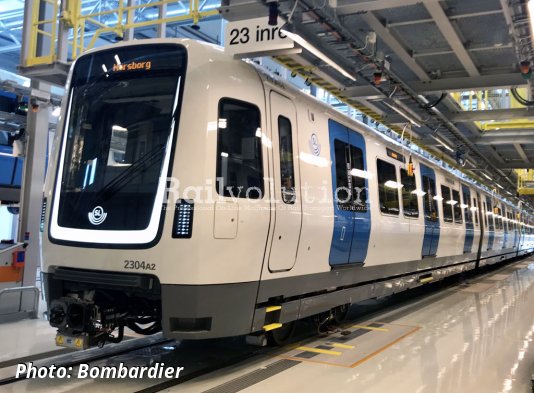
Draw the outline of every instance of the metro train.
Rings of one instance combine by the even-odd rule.
[[[462,272],[534,252],[533,219],[502,198],[419,153],[408,151],[403,145],[350,118],[249,63],[231,58],[221,47],[189,40],[172,39],[126,42],[90,51],[76,59],[70,72],[45,189],[42,219],[43,270],[50,324],[57,329],[56,344],[81,348],[122,340],[125,326],[146,335],[162,330],[165,338],[200,339],[244,335],[263,338],[266,332],[278,342],[286,336],[295,320],[324,313],[340,319],[351,303],[390,295]]]

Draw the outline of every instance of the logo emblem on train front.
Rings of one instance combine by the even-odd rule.
[[[309,143],[310,150],[312,151],[313,155],[318,156],[320,155],[321,149],[321,145],[319,144],[318,137],[315,133],[313,133],[310,138]]]
[[[107,216],[107,214],[101,206],[96,206],[92,211],[88,213],[88,217],[90,222],[94,225],[98,225],[102,224],[105,220]]]

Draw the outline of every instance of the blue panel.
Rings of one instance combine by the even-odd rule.
[[[440,229],[439,217],[435,220],[430,219],[427,214],[424,214],[425,229],[422,250],[422,256],[435,256],[439,245]],[[423,184],[423,191],[428,192],[429,191],[424,189],[425,186],[422,177],[425,176],[433,180],[435,185],[433,192],[435,197],[437,185],[434,170],[422,164],[419,164],[420,171],[421,175],[421,184]]]
[[[471,219],[469,223],[468,220],[465,220],[466,224],[466,231],[465,235],[464,248],[463,252],[466,253],[471,252],[474,236],[474,227],[472,219],[472,214],[470,210],[466,210],[465,209],[466,215],[471,214]],[[461,196],[465,196],[468,198],[464,198],[464,204],[468,205],[471,200],[471,196],[470,191],[468,187],[462,184],[462,191],[463,195]],[[469,209],[469,207],[465,208]]]
[[[371,221],[369,201],[363,201],[366,206],[365,211],[355,211],[353,217],[355,223],[349,259],[349,263],[363,263],[367,254],[371,228]],[[349,129],[349,143],[354,146],[362,150],[363,156],[364,170],[367,171],[366,150],[365,141],[362,135]],[[369,193],[368,180],[365,178],[365,188],[367,191],[367,199],[369,199]]]
[[[16,167],[14,177],[13,185],[19,187],[21,187],[23,169],[24,161],[22,158],[16,158]]]
[[[12,185],[13,172],[15,168],[15,158],[8,156],[0,156],[0,185]]]
[[[336,170],[335,139],[347,143],[348,141],[348,132],[347,128],[329,119],[329,130],[330,150],[332,165],[331,169],[332,173],[332,189],[334,202],[334,225],[329,260],[330,265],[348,264],[349,259],[354,225],[353,212],[341,209],[336,200],[336,192],[338,188],[337,181]]]
[[[491,250],[493,249],[494,237],[494,219],[493,215],[489,215],[491,216],[488,216],[488,221],[489,225],[488,232],[489,237],[488,238],[487,250]],[[489,207],[490,211],[492,211],[492,202],[490,197],[486,197],[486,201],[487,207]],[[487,210],[485,213],[487,214]]]
[[[503,241],[502,249],[506,248],[506,244],[508,240],[508,233],[507,224],[503,218],[502,221],[502,225],[504,234]],[[506,214],[503,208],[502,212],[501,212],[503,217],[505,217],[506,217]]]

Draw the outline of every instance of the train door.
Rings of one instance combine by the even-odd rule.
[[[474,232],[473,217],[472,212],[470,209],[471,194],[470,190],[466,185],[462,184],[461,187],[462,191],[463,203],[461,206],[464,212],[465,218],[465,235],[464,246],[463,253],[471,253],[472,247],[473,246]]]
[[[434,170],[420,163],[421,180],[423,193],[424,217],[425,228],[422,251],[422,257],[436,256],[439,242],[440,232],[440,227],[436,196],[436,178]]]
[[[508,212],[505,206],[503,205],[502,204],[501,225],[504,233],[503,238],[503,242],[502,249],[508,248],[509,231],[507,218],[508,216]]]
[[[365,141],[362,135],[330,119],[329,124],[329,133],[332,163],[332,180],[334,211],[334,226],[329,259],[330,266],[352,263],[363,263],[366,258],[371,228],[371,218],[367,199],[368,187]]]
[[[273,271],[290,270],[294,265],[296,258],[302,222],[302,213],[299,182],[299,167],[296,161],[294,152],[298,151],[297,142],[296,108],[291,100],[271,90],[270,97],[273,155],[273,183],[274,189],[273,193],[275,210],[274,215],[274,229],[269,259],[269,269]]]
[[[494,219],[492,209],[492,201],[490,197],[486,195],[486,202],[484,203],[485,209],[485,214],[487,218],[488,224],[488,238],[487,249],[488,251],[493,249],[494,240],[495,234]]]

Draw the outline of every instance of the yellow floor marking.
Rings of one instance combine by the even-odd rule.
[[[389,329],[376,327],[367,326],[359,325],[354,325],[350,327],[352,328],[359,329],[365,329],[370,330],[381,331],[385,332],[389,331]]]
[[[325,345],[329,345],[331,346],[340,348],[351,349],[355,348],[355,346],[351,345],[342,344],[338,343],[328,343]]]
[[[297,348],[299,350],[309,352],[313,352],[323,354],[339,356],[343,353],[337,351],[327,350],[316,348],[302,346]]]
[[[353,368],[363,363],[382,352],[399,342],[408,336],[416,332],[422,328],[418,326],[417,325],[414,329],[406,333],[400,337],[381,348],[356,362],[349,367]]]

